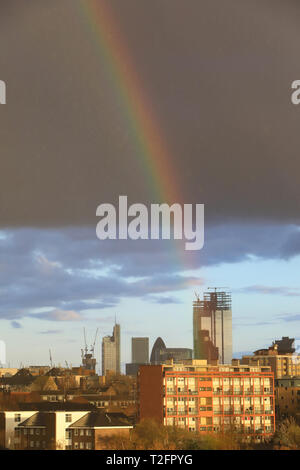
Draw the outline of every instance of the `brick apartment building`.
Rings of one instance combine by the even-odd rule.
[[[233,428],[249,435],[255,435],[259,439],[271,437],[275,429],[274,376],[269,367],[258,367],[222,365],[216,366],[208,365],[205,360],[190,360],[178,365],[171,362],[161,365],[145,365],[140,367],[138,378],[139,410],[139,419],[152,418],[165,425],[182,427],[191,431],[206,432],[222,432]]]

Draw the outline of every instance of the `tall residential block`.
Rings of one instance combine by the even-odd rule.
[[[120,324],[115,324],[113,331],[113,336],[107,336],[103,337],[102,344],[102,375],[106,375],[108,371],[115,373],[120,374],[121,370],[120,369]]]
[[[205,292],[203,300],[198,297],[193,303],[193,330],[194,358],[207,360],[210,364],[217,360],[221,364],[230,364],[232,359],[232,321],[231,296],[228,292],[215,290]]]
[[[150,418],[164,425],[175,426],[192,431],[203,433],[229,431],[234,429],[240,433],[255,437],[259,441],[273,436],[275,428],[274,374],[269,367],[257,367],[225,365],[210,365],[204,360],[190,360],[178,365],[169,360],[166,364],[140,366],[138,377],[139,409],[139,420]]]
[[[135,364],[147,364],[149,361],[149,338],[147,337],[133,337],[132,340],[132,363]]]

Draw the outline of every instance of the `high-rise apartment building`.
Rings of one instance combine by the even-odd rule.
[[[194,359],[204,359],[212,363],[217,360],[222,364],[230,364],[232,359],[232,322],[231,295],[227,292],[215,290],[204,293],[204,299],[197,298],[193,303],[193,329]]]
[[[133,337],[132,340],[132,363],[135,364],[147,364],[149,361],[149,338],[147,337]]]
[[[221,432],[234,429],[243,434],[254,437],[259,440],[271,437],[275,430],[274,374],[269,367],[221,365],[210,365],[204,360],[189,360],[177,365],[171,361],[161,365],[155,365],[141,366],[138,375],[139,419],[151,418],[164,425],[181,427],[190,431],[203,432]]]
[[[113,336],[107,336],[103,337],[102,344],[102,375],[106,375],[107,371],[113,372],[119,374],[121,373],[120,366],[120,324],[115,324],[113,331]]]

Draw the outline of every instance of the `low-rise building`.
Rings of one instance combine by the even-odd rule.
[[[133,427],[133,426],[124,413],[106,413],[92,412],[87,414],[71,425],[68,430],[71,444],[70,449],[75,450],[99,450],[104,448],[106,438],[118,435],[128,436],[130,431]]]
[[[85,409],[77,409],[66,405],[60,409],[56,407],[46,410],[26,410],[8,411],[0,412],[0,447],[8,449],[23,450],[40,450],[45,449],[49,450],[94,449],[100,449],[103,445],[103,439],[114,434],[127,434],[133,426],[130,420],[122,413],[106,413]]]

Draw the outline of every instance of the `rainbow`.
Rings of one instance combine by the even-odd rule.
[[[148,97],[142,84],[136,67],[132,58],[108,0],[80,0],[80,9],[83,13],[90,33],[93,35],[97,51],[108,75],[109,80],[112,85],[115,96],[119,100],[126,120],[126,124],[132,131],[135,139],[134,144],[136,148],[136,158],[143,170],[148,186],[149,195],[157,202],[172,204],[177,202],[182,203],[183,199],[180,186],[176,177],[172,154],[162,133],[157,117],[154,112],[153,105]],[[173,256],[178,262],[179,271],[193,269],[195,258],[184,250],[180,241],[173,239]],[[195,278],[191,284],[199,283]],[[187,287],[191,281],[186,280]]]
[[[149,189],[158,201],[170,204],[181,201],[179,186],[175,176],[171,153],[168,148],[153,110],[153,106],[148,98],[142,85],[137,70],[115,18],[108,1],[104,0],[80,0],[81,7],[88,21],[90,29],[93,34],[101,60],[105,62],[105,66],[117,98],[121,100],[121,106],[126,116],[127,124],[132,130],[135,136],[136,156],[143,168]]]

